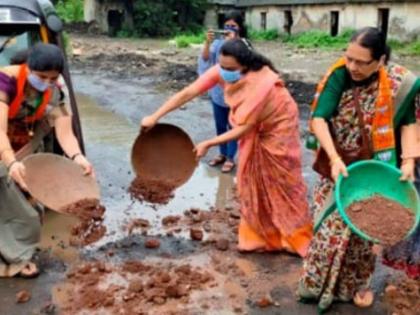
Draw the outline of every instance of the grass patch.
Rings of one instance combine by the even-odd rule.
[[[415,55],[419,56],[420,54],[420,42],[419,40],[410,42],[401,42],[397,40],[393,39],[392,39],[387,42],[391,46],[392,50],[404,55]]]
[[[279,33],[277,29],[273,29],[262,31],[251,29],[250,28],[249,34],[249,38],[250,40],[261,41],[270,41],[275,40],[279,38]]]
[[[287,35],[282,37],[282,41],[289,44],[296,46],[299,48],[317,48],[329,50],[332,49],[332,50],[343,49],[347,46],[349,41],[351,37],[355,30],[347,29],[342,32],[338,35],[333,37],[329,33],[322,31],[317,30],[309,31],[291,35]]]
[[[174,37],[173,39],[176,44],[177,48],[186,48],[190,46],[192,44],[200,44],[204,42],[206,38],[206,33],[204,32],[200,32],[195,34],[191,33],[180,34]]]

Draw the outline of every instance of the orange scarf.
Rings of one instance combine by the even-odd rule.
[[[28,75],[28,68],[26,64],[21,64],[19,72],[17,79],[17,87],[16,96],[10,105],[8,117],[11,120],[15,118],[18,114],[25,97],[25,86],[27,81]],[[52,93],[51,89],[49,89],[44,92],[41,104],[37,109],[34,115],[26,117],[25,120],[27,122],[34,122],[42,118],[49,103]]]
[[[375,106],[375,110],[372,127],[372,139],[374,152],[377,153],[384,151],[395,149],[395,141],[393,121],[394,108],[391,85],[387,71],[383,65],[379,70],[379,91]],[[329,69],[325,77],[318,84],[315,97],[311,106],[312,114],[316,109],[318,104],[319,98],[325,87],[331,74],[339,68],[345,66],[345,58],[342,57]]]

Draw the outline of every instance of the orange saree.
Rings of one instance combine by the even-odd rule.
[[[233,126],[245,124],[253,124],[252,130],[239,139],[238,190],[241,207],[241,221],[239,229],[239,240],[238,249],[244,251],[270,251],[285,250],[305,257],[312,235],[312,224],[307,202],[306,188],[301,171],[301,153],[299,137],[298,116],[298,107],[277,74],[266,67],[259,71],[247,73],[240,81],[232,84],[221,82],[224,87],[226,104],[231,108],[230,119]],[[202,92],[220,79],[217,67],[209,70],[207,77],[201,78],[196,83]]]

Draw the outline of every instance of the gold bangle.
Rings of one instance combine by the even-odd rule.
[[[337,156],[332,159],[330,159],[330,166],[334,165],[336,162],[341,161],[342,161],[342,160],[340,156]]]

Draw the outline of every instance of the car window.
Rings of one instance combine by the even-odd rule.
[[[0,35],[0,48],[3,47],[3,49],[0,53],[0,66],[10,65],[10,59],[17,53],[29,49],[33,43],[37,41],[38,35],[34,32],[25,32],[21,34],[16,35],[10,34],[12,35]]]

